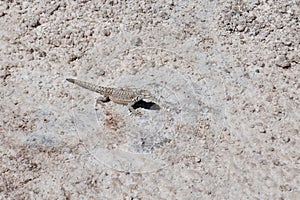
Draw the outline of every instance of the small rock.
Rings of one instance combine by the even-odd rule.
[[[282,43],[287,46],[291,46],[292,44],[292,42],[290,38],[288,37],[287,37],[283,39]]]
[[[243,32],[245,30],[246,26],[246,25],[242,23],[237,26],[237,30],[240,32]]]
[[[265,63],[263,61],[259,61],[257,65],[258,66],[262,68],[265,67]]]
[[[38,54],[40,58],[41,57],[45,57],[47,54],[45,51],[39,50]]]
[[[77,58],[78,60],[78,56],[74,54],[70,54],[68,59],[68,63],[70,63],[76,60]]]
[[[30,19],[29,24],[30,27],[35,28],[40,25],[40,23],[39,18],[35,17],[34,17]]]
[[[259,130],[260,133],[266,133],[266,130],[262,127],[260,127]]]
[[[249,23],[253,22],[257,17],[252,13],[251,13],[246,17],[246,21]]]
[[[290,137],[285,136],[285,137],[282,138],[283,142],[288,143],[290,142]]]
[[[135,46],[141,46],[143,42],[141,38],[139,37],[135,38],[130,42]]]
[[[292,52],[288,54],[287,57],[289,61],[290,59],[290,62],[294,62],[299,64],[300,62],[300,55],[296,52]]]
[[[275,61],[275,64],[280,67],[285,68],[289,68],[291,65],[291,63],[290,63],[285,55],[281,55],[277,56],[277,57]]]
[[[5,14],[2,10],[0,13],[0,17],[1,17],[5,16],[6,12]]]
[[[111,31],[107,29],[106,29],[105,28],[103,32],[104,36],[108,37],[109,35],[110,37]]]
[[[105,74],[105,70],[101,69],[100,68],[98,72],[96,72],[97,77],[98,76],[104,76]]]
[[[276,28],[278,29],[282,29],[284,27],[284,23],[280,21],[276,23],[275,24]]]

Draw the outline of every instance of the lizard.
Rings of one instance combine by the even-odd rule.
[[[147,100],[151,102],[157,103],[159,101],[148,91],[143,89],[131,88],[119,88],[105,87],[94,84],[87,82],[71,78],[66,78],[67,81],[82,87],[91,91],[97,92],[98,93],[102,95],[97,99],[97,103],[102,103],[107,102],[111,100],[113,102],[118,104],[127,105],[128,109],[129,109],[130,113],[137,115],[141,114],[139,111],[135,110],[133,106],[138,102],[142,100]]]

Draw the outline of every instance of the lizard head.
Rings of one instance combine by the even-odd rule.
[[[155,102],[158,103],[159,101],[158,99],[147,90],[140,90],[139,92],[142,97],[143,100],[149,101],[153,101],[154,104]]]

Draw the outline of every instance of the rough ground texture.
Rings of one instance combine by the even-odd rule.
[[[0,129],[0,199],[300,199],[300,137],[299,133],[300,115],[299,100],[300,80],[300,4],[299,0],[279,1],[252,0],[238,1],[125,1],[57,1],[0,1],[0,76],[1,80]],[[65,81],[69,77],[76,78],[105,86],[142,88],[150,91],[160,99],[159,109],[138,107],[143,116],[129,116],[127,107],[109,102],[104,105],[95,104],[96,94],[75,86]]]

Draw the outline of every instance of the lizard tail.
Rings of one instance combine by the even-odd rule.
[[[77,79],[67,78],[66,80],[72,83],[82,87],[89,90],[96,92],[101,92],[103,90],[102,87],[94,84],[78,80]]]

